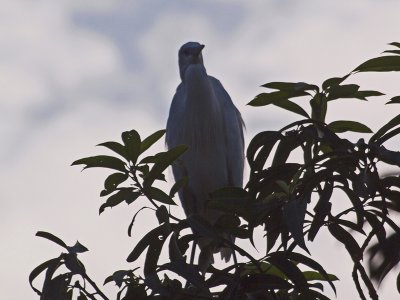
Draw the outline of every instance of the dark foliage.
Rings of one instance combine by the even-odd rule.
[[[147,150],[165,134],[162,129],[143,140],[135,130],[122,133],[122,142],[108,142],[100,144],[113,152],[113,156],[92,156],[75,161],[72,165],[84,165],[84,169],[94,167],[109,168],[114,172],[106,178],[100,196],[106,200],[100,207],[100,213],[123,202],[134,206],[139,197],[147,198],[154,211],[159,225],[143,235],[127,258],[127,262],[135,262],[143,252],[147,254],[139,276],[138,269],[117,271],[106,279],[104,285],[112,282],[120,288],[116,299],[305,299],[329,299],[323,293],[323,281],[336,292],[334,282],[337,278],[325,270],[321,264],[312,259],[306,244],[314,241],[320,232],[325,231],[344,246],[353,262],[352,275],[361,299],[366,299],[366,291],[371,299],[378,299],[377,293],[372,281],[380,281],[400,260],[400,229],[392,218],[393,212],[400,212],[400,178],[398,174],[382,177],[381,170],[384,165],[400,166],[400,153],[386,148],[385,143],[400,133],[400,114],[386,123],[366,141],[362,138],[355,142],[342,138],[343,132],[372,133],[368,126],[355,121],[339,120],[326,124],[325,119],[330,102],[349,98],[361,100],[384,94],[371,90],[361,90],[357,84],[345,83],[353,73],[400,71],[400,43],[390,43],[398,49],[385,51],[390,54],[371,59],[363,63],[346,76],[327,79],[321,87],[306,83],[271,82],[262,86],[270,90],[258,95],[248,104],[252,106],[274,105],[299,115],[303,118],[277,131],[265,131],[258,134],[251,140],[247,150],[247,158],[250,169],[250,179],[244,188],[224,187],[210,194],[209,206],[225,213],[214,226],[195,215],[182,220],[170,214],[167,206],[177,204],[176,193],[186,183],[187,179],[175,183],[169,192],[156,188],[157,182],[165,180],[164,171],[187,150],[183,145],[152,156],[145,156]],[[44,237],[67,250],[58,257],[43,263],[33,270],[29,278],[31,286],[42,299],[72,299],[74,289],[79,299],[108,299],[87,274],[78,254],[88,250],[79,243],[69,247],[60,239],[46,232],[38,232],[38,236]],[[231,247],[243,262],[234,261],[221,270],[211,265],[204,276],[200,273],[197,265],[190,262],[190,246],[200,237],[212,238],[216,246]],[[263,227],[268,251],[257,258],[223,237],[228,233],[239,239],[246,239],[254,246],[254,230],[259,226]],[[344,197],[348,199],[348,207],[341,212],[333,200]],[[39,290],[33,286],[33,280],[44,272],[43,288]],[[169,249],[169,262],[160,261],[160,254],[163,248]],[[366,271],[362,262],[366,254],[369,258],[370,276]],[[308,110],[296,103],[296,101],[310,101]],[[128,230],[130,236],[136,215],[143,207],[136,211]],[[387,104],[399,103],[399,96],[391,98]],[[380,264],[373,263],[376,256],[384,257]],[[189,227],[197,234],[187,234]]]

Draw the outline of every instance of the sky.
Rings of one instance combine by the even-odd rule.
[[[241,112],[246,124],[246,143],[260,130],[277,130],[287,123],[299,119],[296,115],[269,107],[253,108],[246,105],[254,96],[263,91],[260,85],[272,81],[302,81],[319,84],[329,77],[345,75],[363,61],[376,56],[388,48],[387,43],[400,40],[400,2],[395,0],[280,1],[264,0],[154,1],[58,0],[15,0],[2,3],[0,14],[0,86],[3,94],[0,103],[0,183],[0,232],[3,242],[0,248],[0,288],[5,299],[38,299],[28,285],[28,276],[31,270],[45,260],[59,255],[61,248],[33,235],[40,230],[49,231],[63,238],[67,244],[74,244],[77,239],[91,250],[81,256],[90,274],[100,283],[116,269],[133,268],[124,261],[142,233],[156,222],[149,212],[139,215],[133,238],[127,237],[126,230],[135,210],[128,206],[108,210],[98,217],[98,209],[102,202],[99,196],[103,181],[108,172],[100,170],[80,172],[82,168],[69,166],[76,159],[106,152],[94,145],[107,141],[120,139],[121,132],[135,128],[143,137],[165,127],[171,99],[180,80],[177,63],[177,53],[180,46],[187,41],[197,41],[206,45],[203,54],[207,72],[220,80]],[[350,119],[364,122],[376,130],[395,115],[397,107],[384,105],[390,97],[398,95],[399,74],[370,74],[355,75],[349,82],[379,90],[388,95],[365,102],[350,100],[344,104],[334,104],[329,109],[327,120]],[[355,299],[357,294],[351,279],[350,263],[343,248],[336,242],[323,237],[309,248],[329,272],[338,275],[341,280],[337,285],[339,299]],[[395,299],[395,277],[391,274],[378,291],[383,299]],[[162,151],[165,145],[160,141],[153,151]],[[108,286],[105,291],[111,296],[117,289]]]

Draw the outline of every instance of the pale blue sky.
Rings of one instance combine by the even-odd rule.
[[[76,159],[103,151],[93,146],[104,141],[118,139],[122,130],[137,129],[143,136],[165,127],[170,101],[179,82],[177,51],[183,43],[191,40],[205,43],[204,60],[208,72],[220,79],[240,110],[247,125],[246,142],[258,131],[279,129],[286,121],[295,120],[297,116],[271,108],[252,108],[245,105],[261,90],[260,85],[269,81],[303,81],[319,84],[328,77],[344,75],[366,59],[374,57],[387,48],[386,43],[400,40],[400,2],[395,0],[281,1],[147,1],[14,0],[3,3],[0,13],[0,84],[2,91],[0,106],[0,137],[2,141],[0,152],[0,209],[3,213],[0,223],[0,232],[3,242],[0,252],[0,286],[4,299],[35,299],[35,295],[28,285],[28,274],[37,264],[59,253],[60,249],[34,236],[37,230],[51,231],[73,244],[77,238],[91,250],[82,256],[90,272],[100,282],[117,268],[133,268],[124,262],[135,242],[126,236],[126,229],[134,212],[131,208],[117,208],[98,216],[97,212],[101,202],[98,196],[106,172],[96,171],[80,172],[80,168],[68,166]],[[353,82],[387,93],[388,97],[372,99],[369,103],[350,101],[345,105],[335,104],[327,120],[353,119],[365,122],[375,129],[395,114],[396,106],[382,107],[389,97],[400,94],[398,87],[399,75],[364,74],[355,76]],[[343,278],[338,285],[338,299],[357,298],[351,281],[349,265],[341,262],[344,252],[338,244],[321,238],[322,246],[310,247],[329,271]],[[392,299],[396,296],[394,280],[392,276],[381,288],[382,299]],[[140,233],[151,225],[146,217],[139,218]],[[164,149],[161,142],[155,150]]]

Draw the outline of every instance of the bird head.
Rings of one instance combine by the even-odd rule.
[[[185,72],[188,66],[192,64],[203,64],[202,50],[205,46],[197,42],[188,42],[181,46],[181,47],[178,54],[179,66],[180,76],[182,80],[183,80]]]

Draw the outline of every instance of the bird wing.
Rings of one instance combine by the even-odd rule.
[[[242,187],[243,183],[244,157],[244,138],[243,131],[244,123],[240,113],[233,103],[229,95],[221,84],[219,80],[211,76],[210,77],[216,97],[221,104],[224,121],[224,130],[225,140],[227,152],[226,161],[228,172],[228,177],[229,185],[238,187]]]

